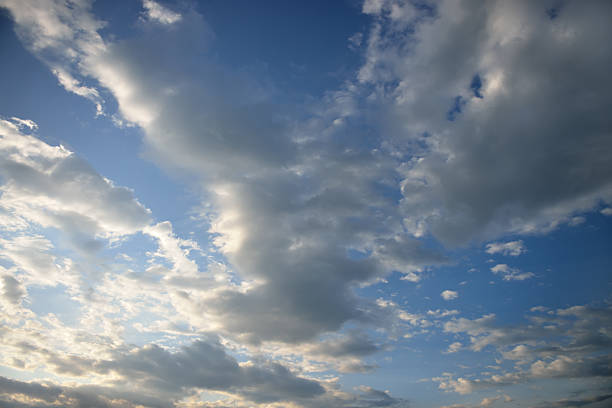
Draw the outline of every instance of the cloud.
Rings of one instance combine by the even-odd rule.
[[[21,128],[29,125],[22,120],[15,121],[0,119],[0,173],[2,177],[0,208],[13,219],[14,226],[31,224],[61,230],[75,249],[84,253],[95,253],[104,244],[98,239],[112,239],[139,231],[150,222],[150,211],[136,200],[131,190],[116,186],[109,180],[101,176],[87,163],[62,146],[50,146],[32,135],[22,132]],[[43,244],[40,240],[23,236],[21,240],[31,240],[23,245],[12,239],[12,253],[16,255],[18,246],[24,251],[34,250],[43,251],[51,244]],[[34,256],[31,261],[40,260],[40,256]],[[24,258],[25,263],[32,263]]]
[[[445,300],[450,301],[448,300],[453,300],[457,298],[458,298],[458,292],[450,290],[445,290],[441,293],[441,297]]]
[[[16,304],[20,302],[22,298],[26,293],[23,287],[19,281],[12,276],[8,275],[4,275],[1,279],[2,283],[2,296],[12,304]]]
[[[345,336],[320,342],[309,351],[312,353],[341,358],[350,356],[357,357],[366,356],[374,353],[380,350],[381,348],[373,342],[365,335],[354,331]]]
[[[479,406],[483,407],[487,407],[492,405],[495,402],[501,398],[501,396],[497,396],[493,397],[487,397],[483,398],[483,399],[479,405]]]
[[[103,114],[104,101],[97,89],[83,84],[78,71],[78,66],[81,62],[82,56],[94,54],[103,46],[101,38],[96,31],[103,27],[104,23],[93,18],[89,13],[92,2],[87,0],[79,1],[71,1],[69,5],[59,0],[54,0],[47,2],[25,2],[17,0],[1,0],[0,7],[8,9],[16,24],[15,29],[24,44],[28,48],[49,67],[60,83],[66,90],[88,99],[95,104],[97,115]]]
[[[491,243],[486,245],[486,252],[489,254],[501,254],[507,256],[512,256],[516,257],[526,252],[526,248],[522,240],[516,240],[518,241],[501,242],[497,242]]]
[[[172,11],[156,2],[152,0],[143,0],[143,7],[145,10],[145,15],[148,20],[154,21],[164,25],[170,25],[176,23],[181,20],[182,16],[178,13]]]
[[[459,311],[454,309],[453,310],[449,310],[445,309],[446,310],[435,309],[437,310],[429,310],[426,315],[432,316],[435,318],[442,318],[459,314]]]
[[[121,354],[111,361],[98,363],[97,370],[110,370],[121,376],[123,381],[127,381],[142,390],[160,390],[177,398],[182,394],[183,390],[195,388],[227,391],[241,396],[257,403],[315,397],[324,393],[324,388],[315,381],[297,377],[282,365],[270,362],[259,365],[252,363],[239,364],[235,359],[228,355],[218,343],[212,342],[197,341],[175,353],[170,352],[156,345],[148,345],[127,354]]]
[[[495,316],[491,314],[473,320],[462,318],[452,320],[444,324],[444,331],[451,333],[464,333],[469,335],[472,350],[481,351],[487,347],[493,347],[504,359],[520,362],[515,367],[517,371],[501,374],[491,374],[478,378],[455,378],[450,375],[435,378],[442,390],[451,390],[463,394],[468,394],[478,389],[521,383],[542,378],[555,379],[568,378],[598,378],[608,383],[612,375],[610,355],[605,354],[612,343],[612,335],[607,328],[612,316],[610,308],[596,308],[584,306],[576,306],[565,309],[559,309],[550,314],[530,317],[528,325],[502,326],[495,324]]]
[[[514,281],[512,280],[521,281],[531,278],[535,276],[532,272],[522,272],[517,268],[512,268],[505,264],[497,264],[489,269],[495,274],[502,274],[503,280],[508,281]]]
[[[106,386],[78,385],[56,385],[49,383],[24,382],[0,377],[0,402],[8,407],[27,396],[31,406],[118,407],[129,407],[144,406],[151,407],[172,406],[194,394],[194,390],[202,389],[222,391],[226,398],[220,402],[233,406],[249,406],[285,401],[291,401],[299,406],[310,407],[406,407],[406,401],[393,397],[387,392],[363,386],[355,393],[338,392],[333,386],[326,385],[327,389],[319,382],[295,376],[286,368],[278,363],[262,361],[250,361],[239,363],[232,357],[214,340],[203,341],[199,340],[174,352],[166,350],[156,345],[150,345],[128,351],[114,351],[112,360],[89,361],[89,371],[112,374]]]
[[[387,104],[381,126],[388,134],[397,135],[390,141],[399,153],[413,157],[406,165],[402,186],[405,224],[417,236],[428,232],[448,245],[463,245],[474,240],[490,239],[509,233],[544,233],[570,221],[578,213],[593,210],[612,199],[612,167],[607,159],[611,155],[610,126],[604,107],[610,105],[610,81],[604,68],[612,62],[612,51],[601,52],[595,45],[612,29],[605,23],[612,11],[608,3],[565,3],[554,20],[548,17],[545,4],[524,1],[508,3],[500,1],[477,5],[443,0],[431,7],[418,7],[401,1],[367,1],[363,9],[377,18],[369,34],[365,63],[359,74],[361,82],[387,90],[373,94],[377,101]],[[462,106],[452,122],[447,119],[446,114],[458,97]],[[393,9],[413,7],[413,11],[400,19]],[[589,62],[571,67],[564,61],[579,60]]]
[[[267,361],[250,361],[239,363],[225,352],[224,348],[217,342],[199,340],[175,352],[171,352],[157,345],[148,345],[128,351],[114,351],[110,354],[113,359],[84,359],[73,356],[62,356],[54,352],[29,346],[30,352],[40,353],[46,357],[48,364],[54,365],[56,373],[74,376],[111,375],[109,385],[92,389],[92,397],[107,399],[126,399],[135,405],[139,404],[138,395],[150,397],[151,401],[142,404],[148,406],[168,406],[199,389],[223,391],[236,397],[257,403],[280,401],[297,401],[303,399],[312,399],[325,394],[325,389],[316,381],[299,377],[280,364]],[[59,387],[41,387],[29,386],[15,381],[5,380],[5,387],[14,386],[1,391],[7,394],[21,393],[32,396],[50,394],[46,401],[52,402],[67,392]],[[87,386],[71,390],[68,394],[77,394]],[[17,386],[39,390],[35,392],[29,390],[21,391]],[[132,389],[134,394],[129,396]]]
[[[458,351],[463,347],[462,343],[458,342],[452,342],[454,343],[450,344],[446,352],[447,354],[454,353]]]
[[[555,401],[551,401],[543,402],[537,405],[536,404],[536,408],[563,408],[586,407],[602,407],[606,406],[597,403],[607,401],[612,398],[612,394],[601,394],[601,395],[582,397],[583,398],[568,399],[564,399]]]

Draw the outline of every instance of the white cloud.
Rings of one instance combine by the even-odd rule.
[[[66,90],[88,99],[95,104],[97,114],[102,114],[104,102],[99,93],[94,87],[83,85],[83,81],[77,78],[80,70],[79,66],[86,56],[95,55],[105,48],[103,42],[97,31],[105,25],[90,15],[91,2],[86,0],[80,1],[71,1],[68,5],[60,0],[53,0],[42,2],[38,2],[14,0],[0,0],[0,6],[8,9],[16,23],[16,31],[24,43],[36,56],[47,64],[60,83]]]
[[[443,310],[438,309],[434,310],[429,310],[426,314],[432,316],[435,318],[442,318],[459,314],[459,310]]]
[[[32,135],[21,133],[17,125],[5,120],[0,120],[0,171],[3,177],[0,202],[1,208],[17,217],[44,227],[52,227],[60,229],[68,235],[76,247],[84,251],[94,250],[97,245],[96,238],[111,238],[133,233],[140,230],[150,222],[150,212],[136,200],[129,189],[115,186],[111,181],[99,175],[85,162],[62,146],[51,146],[41,141]]]
[[[446,375],[442,377],[435,377],[431,380],[438,382],[440,389],[446,392],[453,391],[463,395],[469,394],[473,392],[474,388],[473,382],[467,379],[460,377],[455,379],[450,375]]]
[[[83,85],[69,73],[62,68],[59,67],[52,70],[53,73],[57,78],[60,84],[68,91],[88,99],[94,103],[96,107],[96,113],[99,115],[103,114],[103,100],[99,94],[98,90],[92,87],[88,87]]]
[[[448,349],[446,351],[447,354],[458,352],[462,347],[463,346],[462,343],[458,342],[453,342],[453,343],[449,345]]]
[[[497,396],[493,397],[487,397],[483,398],[479,406],[484,407],[488,407],[501,398],[501,396]]]
[[[176,23],[181,20],[182,16],[178,13],[172,11],[156,2],[152,0],[143,0],[143,7],[145,10],[145,14],[147,19],[166,25],[170,25]]]
[[[443,299],[448,301],[451,300],[458,298],[458,292],[450,290],[444,290],[441,294],[441,296]]]
[[[15,124],[19,127],[26,127],[30,129],[31,130],[35,130],[39,127],[38,126],[34,121],[26,119],[23,119],[15,117],[11,117],[10,120],[13,124]]]
[[[503,242],[498,242],[490,243],[486,245],[486,252],[489,254],[500,254],[508,256],[512,256],[516,257],[526,252],[526,248],[522,240],[515,241]]]
[[[531,272],[521,272],[520,269],[510,267],[506,264],[498,264],[490,268],[490,269],[494,274],[498,274],[502,275],[503,279],[507,281],[511,281],[515,280],[517,281],[521,281],[532,278],[536,275]]]

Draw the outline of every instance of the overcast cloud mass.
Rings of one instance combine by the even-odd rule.
[[[611,1],[432,1],[376,0],[331,2],[0,0],[0,277],[0,407],[269,407],[423,407],[571,407],[604,408],[612,401],[612,115]]]

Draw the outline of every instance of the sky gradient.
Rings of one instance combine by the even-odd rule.
[[[612,405],[612,49],[612,1],[444,1],[370,0],[306,1],[0,0],[0,407],[158,408],[375,408],[512,408],[604,408]]]

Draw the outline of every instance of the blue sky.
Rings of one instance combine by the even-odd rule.
[[[337,2],[0,0],[0,405],[8,407],[340,407],[345,408],[608,407],[612,398],[612,319],[610,266],[612,262],[612,83],[609,78],[612,4],[604,1],[492,2],[375,0]]]

